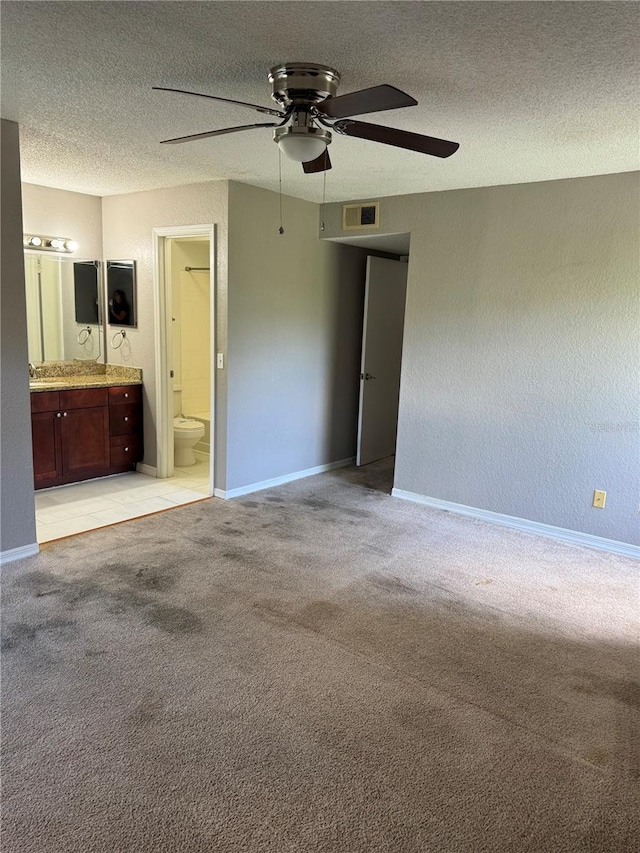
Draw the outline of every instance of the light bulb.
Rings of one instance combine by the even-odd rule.
[[[326,141],[322,138],[312,136],[291,134],[282,137],[278,143],[282,152],[289,158],[297,162],[308,162],[316,159],[326,150]]]
[[[40,237],[36,236],[32,236],[29,240],[29,245],[35,246],[37,247],[42,245],[42,240]]]
[[[67,251],[71,252],[75,252],[77,250],[78,246],[76,242],[72,240],[69,240],[64,242],[64,247]]]

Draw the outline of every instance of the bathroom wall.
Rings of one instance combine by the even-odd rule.
[[[0,226],[0,357],[2,380],[0,387],[0,518],[0,553],[6,558],[16,555],[16,549],[25,549],[22,553],[37,552],[35,521],[30,407],[29,396],[26,310],[22,234],[22,213],[18,124],[3,119],[0,123],[0,146],[2,153],[0,171],[1,197]]]
[[[24,225],[24,232],[71,238],[78,243],[78,250],[68,257],[93,260],[102,258],[102,201],[100,197],[31,184],[23,183],[22,190]]]
[[[155,468],[157,459],[156,418],[155,296],[153,278],[153,227],[214,224],[216,228],[216,348],[226,354],[227,336],[226,308],[227,304],[227,222],[228,182],[220,181],[105,197],[103,203],[104,252],[105,258],[134,258],[137,265],[138,327],[127,330],[126,344],[117,350],[107,349],[107,360],[112,363],[123,363],[142,368],[145,389],[144,404],[144,419],[145,463]],[[226,462],[226,398],[227,394],[226,369],[216,374],[216,457],[215,486],[225,490]]]
[[[633,544],[640,544],[640,283],[639,220],[640,172],[546,182],[384,198],[380,200],[380,232],[411,232],[405,336],[402,371],[395,487],[413,493]],[[327,206],[325,236],[341,236],[341,204]],[[592,508],[593,489],[608,491],[605,510]]]

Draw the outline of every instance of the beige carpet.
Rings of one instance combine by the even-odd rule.
[[[231,853],[383,853],[583,853],[639,850],[637,787],[640,774],[638,647],[639,563],[405,503],[385,495],[390,466],[383,464],[325,474],[227,503],[215,499],[47,545],[39,556],[3,568],[3,852],[8,853],[174,853],[180,851]]]

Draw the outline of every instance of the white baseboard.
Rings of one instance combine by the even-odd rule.
[[[10,549],[0,552],[0,565],[1,565],[38,554],[40,549],[37,542],[28,545]]]
[[[464,505],[426,496],[404,490],[393,488],[392,496],[430,507],[436,509],[443,510],[512,528],[544,536],[573,544],[594,548],[625,556],[640,558],[640,547],[629,544],[559,527]]]
[[[136,465],[136,471],[153,477],[157,477],[157,468],[146,464],[139,461]]]
[[[351,465],[355,461],[355,457],[349,457],[349,458],[303,470],[272,479],[225,491],[220,489],[214,489],[214,495],[225,500],[230,499],[280,485],[328,471]]]

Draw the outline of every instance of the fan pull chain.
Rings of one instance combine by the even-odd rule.
[[[282,236],[284,232],[282,210],[282,178],[281,157],[281,153],[279,145],[278,148],[278,155],[279,177],[279,202],[280,222],[280,226],[277,232]]]

